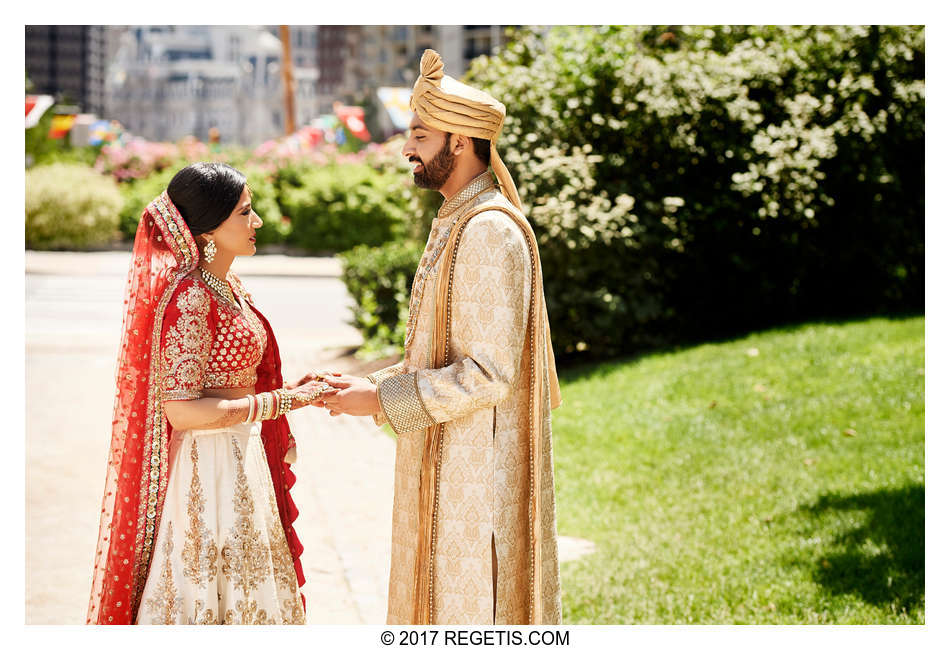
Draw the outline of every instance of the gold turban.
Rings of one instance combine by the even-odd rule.
[[[420,75],[415,83],[409,106],[427,126],[440,130],[490,141],[490,163],[505,196],[520,212],[522,208],[516,187],[511,176],[497,152],[496,144],[506,113],[505,106],[490,95],[460,82],[444,73],[444,66],[440,55],[432,49],[426,49],[420,63]]]

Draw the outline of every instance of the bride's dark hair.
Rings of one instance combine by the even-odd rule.
[[[212,231],[227,219],[235,208],[246,184],[246,177],[240,172],[226,164],[215,162],[198,162],[181,169],[172,179],[167,188],[168,197],[179,211],[194,237]]]

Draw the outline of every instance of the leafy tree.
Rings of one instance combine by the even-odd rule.
[[[563,27],[523,30],[498,57],[476,59],[469,74],[474,83],[506,102],[508,116],[499,147],[517,181],[539,238],[555,347],[562,353],[605,356],[675,341],[714,337],[799,319],[923,309],[923,192],[924,28],[900,26],[736,27]]]

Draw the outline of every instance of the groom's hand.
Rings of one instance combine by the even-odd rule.
[[[355,416],[366,416],[373,415],[381,411],[375,384],[364,378],[349,376],[341,376],[339,377],[326,377],[325,381],[332,387],[338,389],[335,393],[327,395],[321,400],[332,416],[343,414]]]
[[[321,372],[311,371],[295,382],[285,382],[283,388],[292,390],[312,381],[323,381],[327,378],[334,377],[341,377],[340,373],[331,372],[329,371]]]

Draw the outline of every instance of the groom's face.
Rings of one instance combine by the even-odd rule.
[[[413,166],[414,180],[417,186],[426,189],[439,190],[444,186],[456,167],[456,156],[452,153],[453,139],[450,133],[429,128],[415,114],[410,124],[409,137],[401,152]]]

